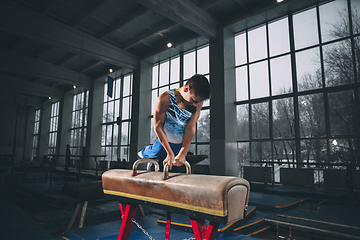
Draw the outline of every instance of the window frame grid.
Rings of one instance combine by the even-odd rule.
[[[107,156],[105,159],[111,162],[115,162],[119,158],[125,158],[126,161],[129,161],[130,136],[131,130],[131,123],[132,113],[131,113],[133,85],[133,73],[132,72],[120,76],[114,79],[115,84],[114,88],[115,92],[113,96],[117,95],[116,91],[120,91],[117,98],[113,97],[112,100],[108,95],[105,102],[105,96],[104,96],[103,107],[106,103],[107,110],[106,113],[109,114],[109,103],[112,102],[113,109],[112,110],[113,116],[111,121],[104,122],[104,118],[101,124],[102,138],[105,139],[103,144],[103,139],[100,143],[101,153],[104,154],[110,153],[110,156]],[[122,144],[122,126],[124,122],[128,124],[126,137],[127,136],[126,144]],[[127,119],[123,119],[123,109],[124,99],[128,99],[129,106],[127,114],[129,116]],[[130,87],[128,95],[124,95],[124,82],[126,77],[130,77],[129,81]],[[108,130],[107,130],[110,125],[111,127],[111,140],[109,145],[108,143]],[[116,110],[116,101],[118,101],[118,116],[115,116]],[[104,94],[107,86],[107,81],[104,84]],[[117,136],[115,133],[115,124],[117,127]],[[124,153],[120,152],[124,149],[128,149]],[[105,126],[105,131],[102,130]],[[118,117],[120,121],[118,123]],[[114,152],[116,149],[116,154]],[[116,157],[116,159],[113,158]]]
[[[157,77],[158,77],[157,82],[157,86],[155,87],[152,86],[151,91],[157,90],[157,98],[159,95],[159,90],[162,88],[167,86],[169,90],[171,85],[178,83],[178,82],[171,82],[171,60],[179,57],[180,59],[180,63],[179,69],[180,67],[179,75],[180,73],[179,81],[179,87],[182,87],[186,83],[189,78],[184,79],[184,69],[185,65],[182,61],[184,61],[184,56],[193,52],[195,52],[195,57],[194,61],[195,67],[195,74],[198,70],[198,51],[208,47],[209,50],[209,44],[207,43],[189,50],[185,52],[181,52],[180,55],[176,55],[155,63],[153,65],[153,69],[156,65],[158,70]],[[162,86],[159,86],[160,82],[160,64],[166,61],[169,61],[169,79],[168,83]],[[194,154],[198,154],[198,146],[206,145],[210,146],[210,132],[209,135],[209,141],[198,142],[198,122],[196,125],[196,132],[192,141],[189,149],[194,148],[195,150]],[[156,134],[154,133],[153,124],[151,124],[150,142],[152,145],[156,138]],[[201,108],[201,111],[206,110],[210,110],[210,105],[210,101],[209,104]],[[209,79],[210,72],[203,75]],[[150,116],[152,123],[153,121],[153,112]],[[208,155],[210,159],[210,150],[207,155]],[[210,100],[205,100],[208,101]]]
[[[70,150],[72,155],[82,155],[83,148],[86,146],[87,124],[88,113],[89,103],[88,105],[89,95],[89,90],[85,89],[74,94],[73,99],[73,107],[71,115],[72,119],[70,131]],[[81,118],[80,115],[78,115],[81,114]]]
[[[267,39],[266,38],[268,56],[264,59],[260,59],[253,62],[249,62],[248,32],[255,28],[248,29],[234,34],[234,37],[241,34],[245,34],[246,42],[246,63],[235,65],[235,69],[242,67],[246,67],[249,74],[249,65],[261,61],[267,61],[270,67],[270,60],[290,54],[292,79],[293,88],[292,92],[283,94],[273,95],[271,85],[271,67],[268,68],[269,80],[269,96],[255,99],[251,99],[250,88],[250,75],[247,76],[248,86],[248,99],[234,102],[236,106],[248,104],[248,123],[249,135],[248,139],[242,140],[237,139],[237,144],[247,143],[249,147],[249,156],[250,164],[253,160],[252,151],[252,145],[257,142],[271,142],[271,157],[270,162],[274,162],[274,143],[281,141],[295,141],[296,152],[295,155],[296,163],[301,162],[301,142],[309,140],[313,140],[326,141],[327,154],[326,161],[330,162],[330,146],[329,142],[334,139],[343,139],[350,138],[355,139],[356,133],[332,135],[330,130],[329,115],[329,94],[334,93],[338,93],[344,91],[352,91],[354,98],[354,108],[359,108],[360,103],[357,89],[360,87],[356,66],[354,43],[356,38],[360,37],[360,33],[353,34],[352,29],[353,21],[352,23],[351,5],[348,0],[349,21],[350,31],[349,36],[337,38],[322,44],[321,35],[319,8],[321,5],[318,4],[312,8],[316,7],[319,43],[295,50],[294,44],[293,21],[292,17],[299,12],[290,13],[286,16],[258,25],[262,27],[265,23],[267,30],[269,25],[272,22],[280,20],[287,16],[288,20],[289,30],[290,51],[276,55],[270,57],[269,50],[269,34],[268,30],[266,31]],[[351,45],[352,57],[354,82],[333,86],[327,86],[325,83],[323,47],[335,43],[343,41],[344,40],[351,40]],[[299,117],[299,103],[298,101],[300,97],[319,93],[323,94],[324,104],[324,115],[326,128],[325,131],[325,136],[320,137],[318,136],[305,137],[300,134]],[[298,80],[296,74],[296,63],[295,59],[296,53],[308,50],[315,48],[319,48],[320,54],[321,73],[322,88],[298,91]],[[295,138],[288,138],[274,139],[272,131],[273,127],[272,102],[277,99],[292,98],[295,123]],[[261,102],[269,102],[269,108],[268,113],[270,118],[269,125],[269,138],[261,139],[254,139],[252,135],[252,105]],[[300,167],[305,166],[302,164],[297,164],[293,167]],[[259,165],[259,163],[253,163],[251,164]],[[310,10],[306,8],[304,11]]]
[[[51,108],[50,123],[49,137],[48,154],[54,154],[56,153],[57,141],[58,128],[59,120],[59,107],[60,105],[59,100],[52,102]]]
[[[32,146],[31,159],[32,161],[37,158],[38,154],[39,141],[40,135],[40,127],[41,113],[42,113],[41,109],[36,109],[35,111],[34,124],[34,128],[32,136]]]

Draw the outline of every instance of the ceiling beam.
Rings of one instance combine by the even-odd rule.
[[[1,89],[4,90],[11,92],[18,93],[29,96],[29,95],[32,96],[47,97],[51,96],[52,98],[61,99],[63,95],[63,91],[62,91],[58,89],[47,86],[43,84],[33,82],[18,78],[14,77],[4,74],[0,73],[0,80],[1,78],[0,85]]]
[[[61,66],[65,64],[67,62],[74,58],[74,57],[78,55],[74,53],[68,53],[65,57],[58,62],[57,61],[57,65]]]
[[[82,53],[97,59],[97,60],[117,66],[132,69],[137,69],[139,66],[139,58],[135,55],[85,33],[67,25],[63,24],[14,2],[8,2],[0,1],[0,29],[7,32],[10,32],[19,36],[37,41],[47,45],[56,47],[79,54]]]
[[[169,20],[160,24],[155,28],[151,30],[147,31],[136,37],[136,39],[131,40],[127,43],[125,43],[123,47],[125,50],[130,48],[141,42],[142,42],[147,39],[156,35],[160,35],[165,31],[176,25],[177,24]]]
[[[190,0],[171,0],[173,1],[165,0],[136,0],[136,1],[154,11],[170,19],[199,34],[210,39],[216,37],[217,33],[217,23],[213,17],[198,6]]]
[[[105,64],[103,62],[97,61],[93,61],[95,62],[90,62],[90,63],[80,68],[79,72],[84,72],[90,69],[99,65]]]
[[[86,87],[90,87],[93,79],[87,75],[47,62],[40,59],[37,59],[17,52],[2,48],[0,48],[0,69],[4,69],[18,73],[22,73],[43,79],[53,81],[74,85],[74,84],[79,85]]]
[[[80,18],[74,25],[74,27],[78,28],[81,23],[85,20],[90,17],[95,13],[109,1],[110,0],[102,0],[98,1],[94,1],[87,5],[88,1],[85,1],[86,6],[85,7],[85,12],[81,15],[80,13]]]
[[[130,12],[123,17],[123,15],[114,23],[111,29],[103,33],[100,37],[102,39],[106,38],[107,37],[113,33],[117,31],[124,26],[144,14],[149,10],[143,7],[140,7]]]
[[[41,107],[43,103],[43,99],[39,98],[40,97],[27,96],[20,94],[14,93],[0,89],[0,102],[8,104],[16,104],[34,107]]]

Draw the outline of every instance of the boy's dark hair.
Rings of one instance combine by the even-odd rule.
[[[210,84],[206,77],[200,74],[195,74],[187,81],[186,85],[190,85],[190,89],[195,95],[199,96],[205,100],[210,98],[211,94],[211,91]]]

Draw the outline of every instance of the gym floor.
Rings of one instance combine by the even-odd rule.
[[[236,225],[236,231],[223,231],[227,227],[220,224],[219,230],[224,232],[215,239],[241,239],[245,240],[256,239],[283,239],[291,237],[297,239],[360,239],[360,208],[354,200],[349,203],[347,192],[313,188],[280,186],[264,187],[260,185],[252,185],[247,217]],[[107,240],[116,239],[121,223],[119,205],[117,200],[111,197],[89,202],[86,213],[83,228],[78,228],[80,212],[77,216],[71,229],[67,230],[78,201],[62,193],[63,179],[50,182],[46,181],[40,182],[36,181],[21,183],[8,187],[3,184],[0,199],[0,213],[1,239],[8,240],[39,240],[60,239],[83,240],[100,239]],[[149,239],[145,232],[155,239],[163,239],[165,235],[165,225],[161,222],[166,220],[166,212],[143,206],[144,216],[141,211],[137,211],[136,220],[141,228],[134,224],[132,230],[130,239]],[[190,222],[187,216],[172,214],[171,239],[188,239],[192,237]],[[94,181],[83,176],[82,181]],[[287,223],[295,224],[290,227]]]

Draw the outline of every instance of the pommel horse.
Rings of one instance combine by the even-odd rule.
[[[167,163],[164,167],[164,173],[159,172],[159,165],[155,160],[147,159],[139,159],[133,165],[133,170],[115,169],[103,173],[102,178],[103,190],[105,194],[116,196],[119,198],[119,203],[122,217],[122,221],[118,237],[118,240],[128,240],[136,213],[139,204],[149,206],[168,211],[165,235],[166,240],[170,238],[171,212],[177,213],[189,216],[194,234],[195,240],[214,240],[220,224],[224,224],[243,219],[245,215],[250,191],[250,184],[244,179],[236,177],[210,175],[192,174],[190,165],[186,160],[185,165],[187,174],[179,173],[169,173]],[[155,163],[155,171],[142,171],[137,170],[138,163]],[[205,220],[210,220],[209,226],[206,224]]]

